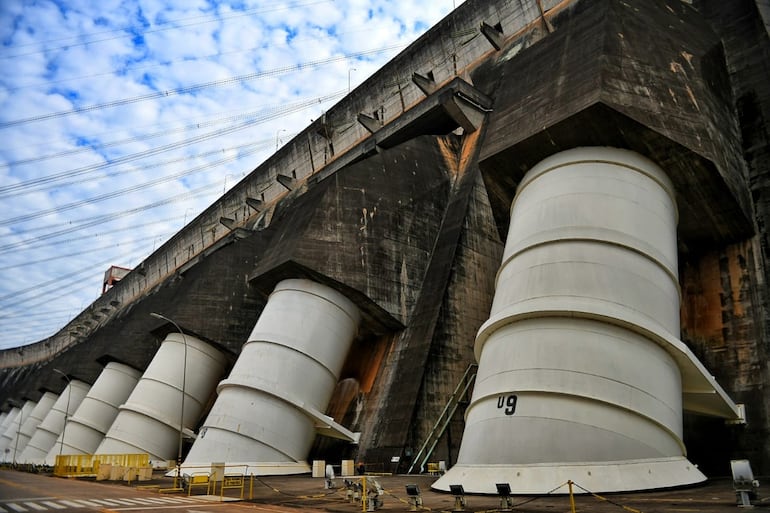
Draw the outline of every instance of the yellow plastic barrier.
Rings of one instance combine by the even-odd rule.
[[[139,469],[143,469],[149,467],[149,454],[101,454],[89,455],[57,455],[54,467],[53,474],[60,477],[95,477],[99,472],[99,468],[101,464],[108,464],[115,468],[121,467],[129,470],[130,474],[137,474],[137,476],[127,475],[128,481],[133,477],[138,477]],[[124,472],[123,477],[127,476]]]
[[[188,485],[188,495],[189,497],[192,493],[193,488],[198,487],[206,487],[206,495],[210,494],[211,483],[210,474],[208,473],[198,472],[200,473],[194,473],[189,476]]]

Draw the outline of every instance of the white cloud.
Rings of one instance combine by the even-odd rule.
[[[240,131],[184,146],[184,141],[243,121],[231,117],[325,95],[357,85],[452,9],[454,0],[415,2],[408,0],[287,0],[266,5],[263,1],[117,0],[0,1],[0,203],[0,313],[1,349],[35,342],[56,332],[100,294],[103,272],[111,265],[133,267],[268,156],[330,105],[316,105]],[[123,216],[119,213],[205,186],[208,193],[144,213]],[[188,90],[195,85],[258,73],[273,73],[231,85]],[[211,166],[212,162],[238,152],[236,147],[249,143],[258,151],[238,161]],[[117,105],[159,91],[171,91],[171,95]],[[113,193],[119,196],[70,208],[71,204]],[[288,72],[279,70],[326,59],[331,62]],[[345,54],[388,48],[380,52],[347,60]],[[32,185],[32,181],[67,175],[71,176]],[[159,148],[170,148],[146,158],[141,155]],[[112,214],[115,219],[94,223],[98,217]],[[118,159],[129,160],[121,165],[102,165]],[[176,177],[147,187],[163,177]],[[134,192],[118,193],[139,186]]]

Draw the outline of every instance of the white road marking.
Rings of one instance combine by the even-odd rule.
[[[81,508],[84,506],[81,504],[73,501],[67,500],[61,499],[63,500],[59,500],[60,503],[65,505],[71,508]]]
[[[44,504],[50,508],[55,509],[64,509],[67,507],[63,505],[52,501],[42,501],[42,504]]]

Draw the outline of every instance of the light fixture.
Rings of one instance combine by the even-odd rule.
[[[759,486],[759,482],[755,480],[753,474],[749,461],[745,459],[739,460],[731,460],[730,464],[733,478],[733,484],[737,499],[740,507],[753,507],[750,500],[756,499]]]
[[[465,511],[465,507],[466,505],[464,487],[460,484],[456,484],[454,485],[449,485],[450,491],[454,497],[455,501],[453,511]]]
[[[179,488],[177,481],[177,479],[181,479],[182,447],[183,445],[184,418],[184,405],[185,401],[187,349],[187,341],[184,333],[176,322],[160,314],[151,311],[150,316],[159,319],[164,320],[172,324],[177,330],[181,334],[184,348],[182,380],[181,392],[180,419],[177,462],[176,474],[174,478],[174,489]]]
[[[422,499],[420,489],[417,484],[406,484],[405,487],[407,495],[409,499],[410,511],[417,511],[418,507],[422,507]]]
[[[60,374],[67,382],[67,391],[68,389],[67,401],[65,409],[64,424],[62,429],[60,446],[59,451],[59,456],[61,456],[63,451],[63,446],[65,437],[68,418],[70,406],[71,394],[72,390],[71,381],[69,377],[62,371],[58,369],[54,368],[53,372]]]
[[[497,492],[500,497],[500,511],[512,511],[511,489],[509,483],[496,483]]]

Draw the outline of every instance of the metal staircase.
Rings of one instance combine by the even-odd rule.
[[[474,382],[478,365],[472,362],[468,367],[429,434],[427,438],[420,448],[407,472],[412,473],[416,468],[420,472],[422,472],[435,447],[442,436],[454,415],[461,400],[466,394]]]

